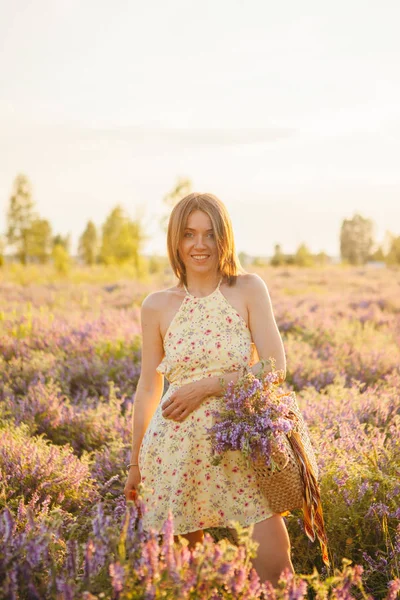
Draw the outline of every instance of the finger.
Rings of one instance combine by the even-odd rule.
[[[171,406],[173,404],[174,400],[174,399],[171,395],[162,405],[162,409],[166,409],[166,408]]]
[[[177,395],[176,391],[175,391],[171,393],[168,397],[167,403],[168,401],[172,402],[177,399]]]
[[[162,405],[162,413],[164,417],[167,414],[169,414],[173,408],[173,404],[168,400]]]
[[[179,422],[183,421],[190,413],[191,412],[186,409],[184,409],[181,413],[181,414],[177,416],[175,420]]]
[[[174,408],[167,417],[174,420],[181,415],[184,410],[185,410],[184,407],[180,406],[175,406]]]
[[[181,404],[177,404],[175,401],[174,403],[170,404],[162,413],[165,418],[173,418],[181,413],[184,408]]]
[[[189,413],[185,413],[187,412],[183,413],[181,414],[183,415],[181,415],[174,420],[177,422],[183,422],[185,420]]]
[[[162,413],[163,417],[167,418],[171,417],[170,416],[176,408],[176,406],[172,404],[173,405],[170,405],[162,411]]]

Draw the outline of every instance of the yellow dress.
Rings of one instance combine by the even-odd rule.
[[[146,431],[141,444],[138,460],[142,484],[142,496],[146,509],[143,516],[143,528],[160,532],[170,510],[173,516],[175,534],[182,534],[210,527],[229,526],[230,521],[237,521],[244,526],[264,520],[272,515],[265,498],[259,490],[252,467],[247,467],[239,450],[226,453],[221,464],[217,466],[210,464],[211,449],[206,430],[213,422],[211,411],[222,406],[223,397],[208,397],[181,423],[162,417],[162,404],[176,388],[206,377],[219,376],[225,373],[239,370],[245,365],[252,365],[255,348],[251,338],[251,333],[244,320],[221,293],[220,285],[206,297],[195,297],[186,290],[186,296],[168,328],[164,340],[165,355],[157,370],[165,375],[170,385],[160,402]]]

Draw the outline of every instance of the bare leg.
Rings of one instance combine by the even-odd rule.
[[[273,516],[255,524],[253,530],[252,539],[259,543],[256,557],[252,559],[252,563],[260,578],[261,582],[270,581],[274,587],[276,587],[281,573],[283,569],[288,568],[293,574],[294,571],[290,555],[290,540],[283,518],[278,514],[274,514]]]
[[[190,549],[194,549],[197,542],[203,543],[204,535],[204,534],[203,530],[198,530],[198,531],[186,533],[187,534],[181,534],[181,536],[185,538],[189,541],[189,545],[188,548]],[[176,542],[180,539],[179,538],[176,534],[174,537],[174,541]]]

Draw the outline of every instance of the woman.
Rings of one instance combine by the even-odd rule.
[[[290,542],[282,515],[271,512],[257,485],[252,467],[247,467],[240,451],[229,452],[220,466],[210,465],[210,446],[205,429],[212,424],[212,411],[222,404],[225,384],[237,380],[244,365],[251,366],[254,373],[259,371],[261,362],[255,362],[257,354],[260,359],[275,358],[277,368],[286,373],[286,362],[282,340],[275,321],[267,288],[260,276],[243,272],[236,255],[231,220],[223,203],[215,195],[194,193],[185,197],[174,207],[169,220],[167,241],[170,264],[180,283],[172,288],[150,294],[143,302],[141,312],[142,334],[142,366],[135,399],[133,422],[133,442],[128,477],[124,491],[128,500],[141,482],[146,510],[143,519],[144,527],[160,531],[169,511],[173,513],[175,533],[186,537],[191,548],[203,540],[203,528],[228,526],[230,520],[238,521],[244,526],[254,523],[253,537],[259,544],[257,556],[252,562],[262,581],[269,580],[276,586],[281,571],[286,568],[293,572],[290,554]],[[167,376],[170,386],[160,402],[163,389],[163,375]]]

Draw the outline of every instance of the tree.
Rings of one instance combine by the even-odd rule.
[[[187,195],[191,193],[192,189],[192,184],[191,180],[187,178],[179,177],[173,189],[164,196],[163,201],[169,208],[168,214],[162,216],[160,222],[162,227],[164,231],[167,231],[168,222],[170,213],[173,207],[183,198]]]
[[[285,264],[285,256],[283,253],[279,244],[274,245],[274,254],[271,259],[270,264],[273,266],[280,266],[284,264]]]
[[[37,216],[34,210],[35,205],[32,196],[31,185],[27,177],[22,174],[18,174],[14,181],[12,195],[10,199],[7,215],[7,228],[6,237],[9,245],[14,246],[16,251],[16,255],[22,264],[26,264],[29,256],[28,250],[30,231],[32,223]]]
[[[56,269],[59,274],[63,275],[67,274],[71,265],[70,258],[68,252],[63,245],[59,244],[55,244],[53,247],[52,252],[53,263]]]
[[[52,233],[51,226],[48,220],[37,218],[33,220],[29,230],[28,229],[27,244],[27,255],[34,260],[42,264],[47,263],[50,258],[52,249]]]
[[[399,265],[400,263],[400,236],[396,237],[393,237],[390,248],[385,260],[387,265]]]
[[[128,262],[133,263],[139,272],[140,255],[145,237],[142,224],[140,219],[132,220],[126,215],[122,207],[118,205],[110,213],[102,227],[102,238],[100,254],[102,261],[106,264],[122,264]]]
[[[315,263],[312,255],[307,246],[303,242],[298,248],[295,254],[294,259],[294,263],[299,266],[304,267],[311,266]]]
[[[78,248],[78,255],[83,261],[86,265],[93,265],[96,261],[98,253],[98,236],[96,227],[93,222],[89,220],[84,231],[79,239]]]
[[[54,248],[57,244],[63,247],[67,252],[68,253],[70,252],[70,248],[71,238],[69,233],[64,236],[60,234],[56,234],[53,238],[53,246]]]
[[[385,260],[385,255],[382,246],[378,246],[374,252],[372,252],[368,258],[369,260],[373,261],[384,262]]]
[[[354,265],[365,264],[369,256],[374,243],[373,231],[374,227],[372,220],[365,218],[358,214],[355,214],[352,219],[345,219],[342,224],[340,235],[340,249],[342,260],[346,261]]]

